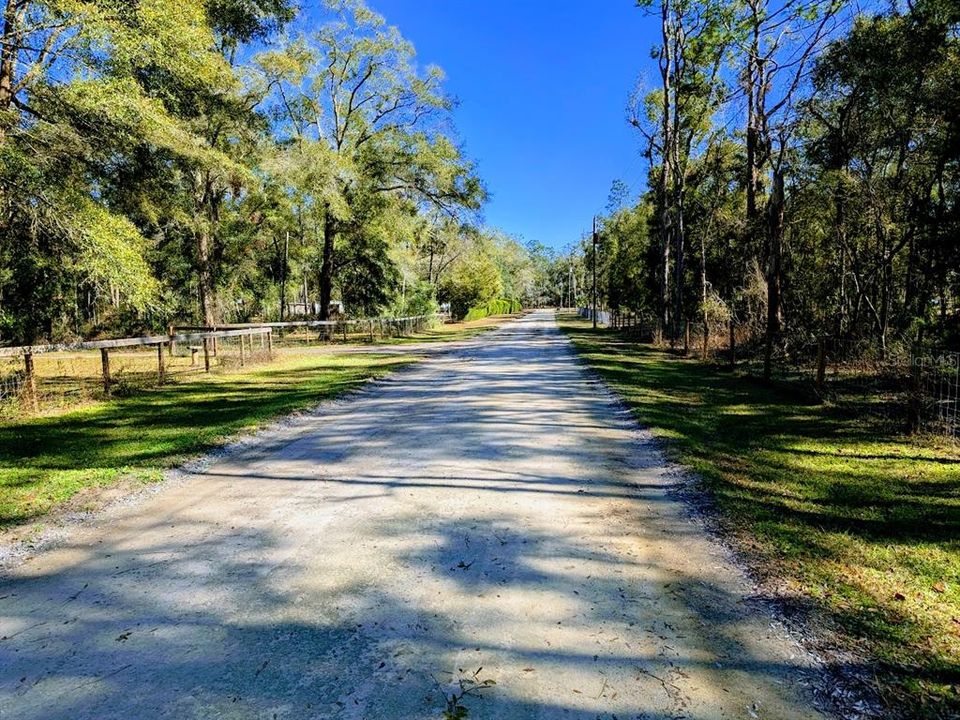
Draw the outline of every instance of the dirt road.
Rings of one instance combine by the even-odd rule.
[[[441,353],[337,404],[271,433],[131,507],[121,508],[15,570],[0,583],[0,713],[3,719],[294,718],[438,718],[462,705],[472,718],[691,718],[817,718],[801,685],[809,664],[789,639],[748,600],[750,585],[670,494],[661,454],[577,362],[549,313],[542,310],[449,353]],[[481,697],[450,698],[476,672],[475,679],[496,681]]]

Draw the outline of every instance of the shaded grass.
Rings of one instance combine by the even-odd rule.
[[[878,689],[893,711],[908,717],[960,717],[960,453],[954,442],[935,438],[915,439],[896,435],[887,422],[852,403],[818,404],[784,384],[775,386],[624,339],[614,331],[598,330],[573,317],[561,317],[561,324],[579,352],[629,404],[641,422],[666,441],[672,457],[695,472],[714,503],[723,528],[735,537],[756,572],[768,583],[812,611],[812,617],[841,634],[842,641],[877,660]]]
[[[292,356],[244,371],[195,376],[158,387],[141,389],[131,396],[98,402],[75,410],[19,421],[0,423],[0,528],[35,520],[88,488],[106,487],[130,476],[147,482],[160,479],[164,470],[193,455],[215,447],[230,436],[254,428],[284,414],[306,408],[410,362],[412,357],[363,355],[353,356]]]

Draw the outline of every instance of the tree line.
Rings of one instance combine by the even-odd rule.
[[[960,5],[950,0],[919,0],[868,5],[826,0],[641,0],[640,7],[659,23],[660,39],[652,53],[658,73],[631,98],[627,119],[638,131],[649,168],[648,189],[633,203],[616,184],[603,219],[599,255],[601,294],[610,307],[644,314],[664,337],[678,339],[686,322],[702,323],[704,332],[731,319],[754,332],[754,350],[763,357],[767,376],[774,358],[797,351],[818,337],[833,336],[881,354],[922,342],[956,349],[960,344],[960,251],[957,196],[960,189]],[[589,242],[578,262],[593,261]]]
[[[476,218],[487,192],[455,138],[441,70],[418,65],[413,46],[359,0],[328,0],[319,25],[299,33],[294,0],[180,0],[174,12],[167,0],[4,0],[0,48],[0,340],[15,343],[161,328],[174,319],[206,323],[311,315],[325,320],[339,301],[351,315],[426,313],[447,302],[459,313],[498,298],[529,301],[538,295],[543,263],[538,248],[482,226]]]

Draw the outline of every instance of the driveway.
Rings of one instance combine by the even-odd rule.
[[[655,445],[579,362],[548,311],[538,311],[455,349],[438,353],[388,379],[268,433],[132,506],[115,508],[56,547],[12,570],[0,583],[0,719],[263,718],[441,718],[463,706],[471,719],[720,718],[816,718],[804,685],[814,666],[750,596],[751,585],[672,494],[665,461]],[[490,686],[458,698],[475,681]]]

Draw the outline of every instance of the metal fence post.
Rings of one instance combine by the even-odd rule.
[[[908,428],[911,433],[919,431],[922,425],[921,406],[921,370],[922,358],[918,354],[915,349],[911,354],[911,367],[908,412]]]

